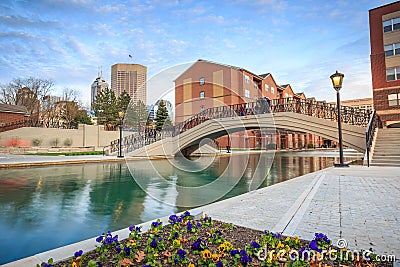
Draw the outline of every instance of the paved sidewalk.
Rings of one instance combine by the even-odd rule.
[[[372,248],[375,253],[390,255],[395,255],[398,260],[400,256],[400,167],[369,167],[353,166],[349,168],[331,168],[316,172],[239,196],[203,207],[204,212],[216,219],[260,230],[269,230],[282,233],[286,235],[297,235],[301,238],[311,240],[316,232],[326,233],[336,245],[337,239],[344,239],[348,242],[347,249],[368,249]]]
[[[39,166],[57,164],[64,164],[97,162],[118,161],[122,161],[126,158],[119,158],[116,156],[91,155],[69,156],[47,156],[25,155],[0,154],[0,168],[19,167],[24,167]]]

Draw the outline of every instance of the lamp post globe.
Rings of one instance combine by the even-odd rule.
[[[123,121],[125,113],[123,110],[121,110],[118,112],[118,116],[120,120],[120,124],[119,126],[120,132],[119,143],[119,147],[118,156],[119,158],[123,158],[124,156],[122,154],[122,133]]]
[[[339,164],[335,164],[335,167],[348,167],[348,165],[344,163],[343,148],[342,132],[341,121],[341,112],[340,95],[339,91],[341,90],[344,76],[344,74],[340,73],[337,70],[335,73],[330,76],[331,82],[332,80],[333,87],[336,91],[337,95],[337,115],[338,129],[339,149],[339,158],[340,162]]]

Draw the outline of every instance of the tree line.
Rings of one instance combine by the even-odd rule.
[[[29,118],[29,125],[33,126],[50,127],[58,127],[71,128],[80,123],[91,124],[91,120],[79,99],[79,91],[69,88],[64,88],[60,96],[52,95],[54,90],[54,80],[31,77],[27,78],[15,78],[10,82],[6,84],[0,84],[0,103],[12,105],[18,105],[26,107]]]
[[[31,77],[26,78],[15,78],[7,84],[0,84],[0,103],[12,105],[18,105],[25,106],[28,111],[30,126],[74,128],[79,123],[88,124],[92,124],[88,111],[83,105],[78,91],[70,88],[64,88],[60,96],[52,95],[54,90],[54,80]],[[125,91],[117,98],[113,90],[107,88],[98,92],[92,107],[92,111],[97,118],[99,124],[103,124],[109,130],[114,130],[119,123],[118,111],[125,111],[124,126],[141,132],[148,127],[152,127],[159,131],[165,126],[171,125],[171,120],[164,101],[159,102],[158,109],[154,121],[150,119],[149,112],[146,108],[145,104],[140,100],[136,103],[131,103],[131,98]]]

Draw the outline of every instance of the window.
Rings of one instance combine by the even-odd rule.
[[[202,77],[198,80],[200,81],[200,85],[204,85],[205,83],[205,79],[206,78]]]
[[[204,91],[201,91],[200,94],[200,99],[202,99],[206,96],[205,95]]]
[[[200,112],[203,112],[205,109],[204,105],[201,105],[200,108]]]
[[[387,81],[400,80],[400,67],[396,67],[398,68],[387,69],[386,72],[386,79]]]
[[[250,83],[250,79],[248,75],[245,75],[245,83]]]
[[[268,84],[265,84],[264,89],[265,87],[265,91],[269,91],[269,87]]]
[[[385,51],[385,55],[388,56],[399,55],[400,53],[400,43],[395,43],[393,44],[385,45],[384,47]]]
[[[245,92],[245,97],[250,98],[250,91],[246,89]]]
[[[400,17],[396,18],[390,19],[389,20],[383,21],[383,28],[385,33],[388,32],[398,30],[400,29]]]
[[[257,83],[254,83],[253,88],[254,86],[254,89],[258,90],[259,89]]]
[[[274,87],[271,86],[271,93],[274,94]]]
[[[400,104],[400,93],[398,94],[389,94],[388,97],[389,106],[399,106]]]
[[[289,96],[289,94],[287,93],[285,93],[285,97],[288,98]]]

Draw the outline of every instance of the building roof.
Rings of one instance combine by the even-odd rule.
[[[262,74],[263,75],[258,75],[246,69],[239,67],[231,65],[219,63],[207,60],[201,59],[199,59],[195,62],[183,72],[177,77],[174,80],[174,82],[179,78],[188,70],[194,65],[198,63],[199,62],[204,62],[213,64],[222,66],[231,68],[236,70],[243,71],[244,71],[254,76],[255,77],[257,77],[262,80],[267,76],[271,74],[270,73]],[[263,76],[264,75],[266,76]]]
[[[264,79],[268,76],[270,75],[270,73],[267,73],[263,74],[257,75]]]
[[[4,104],[0,103],[0,112],[12,113],[16,113],[21,114],[28,115],[28,111],[26,107],[25,106],[15,105]]]
[[[400,1],[395,1],[397,2],[394,2],[383,5],[373,8],[368,11],[370,11],[382,8],[388,6],[396,4],[398,4]]]

